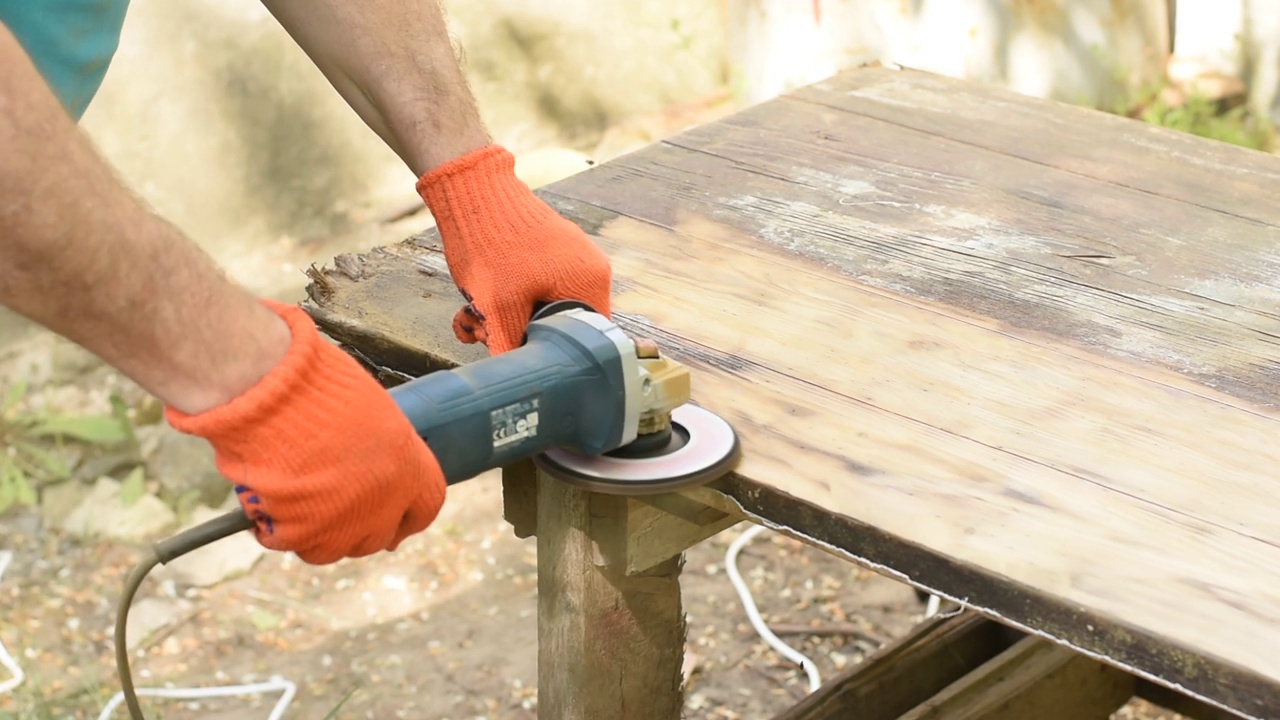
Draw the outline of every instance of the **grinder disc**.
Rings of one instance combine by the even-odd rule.
[[[549,474],[567,483],[605,494],[624,495],[655,494],[702,484],[727,474],[738,461],[740,450],[736,434],[730,425],[717,415],[697,406],[685,404],[672,411],[672,431],[667,445],[641,453],[627,452],[628,447],[596,457],[584,456],[561,449],[553,449],[534,458],[535,464]]]

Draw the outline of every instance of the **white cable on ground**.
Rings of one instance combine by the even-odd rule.
[[[296,684],[279,676],[273,676],[269,681],[261,683],[211,688],[159,689],[138,688],[135,693],[140,697],[147,696],[186,700],[195,700],[209,698],[261,694],[282,691],[282,695],[267,720],[280,720],[296,694]],[[13,677],[0,683],[0,694],[8,693],[24,682],[26,675],[0,641],[0,663]],[[117,692],[100,714],[98,720],[108,720],[116,708],[124,702],[123,692]],[[12,551],[0,550],[0,580],[13,560]]]
[[[209,698],[270,693],[283,690],[283,693],[267,720],[280,720],[296,693],[296,686],[293,682],[286,680],[279,676],[273,676],[269,681],[255,684],[207,688],[171,689],[138,688],[135,693],[140,697],[148,696],[172,699],[192,700]],[[125,701],[122,693],[116,693],[99,716],[98,720],[108,720],[116,708]]]
[[[0,664],[10,673],[12,677],[0,683],[0,694],[5,694],[15,689],[24,682],[25,676],[15,659],[10,655],[4,645],[0,641]],[[13,558],[13,551],[3,550],[0,554],[0,579],[2,579]]]
[[[804,668],[809,680],[809,692],[814,692],[822,685],[816,666],[811,659],[795,650],[783,642],[766,626],[759,613],[750,591],[740,575],[737,566],[737,557],[743,547],[755,537],[767,528],[762,525],[753,525],[735,540],[728,549],[725,558],[726,571],[737,592],[752,625],[765,642],[788,659]]]
[[[925,618],[933,618],[938,612],[940,608],[941,597],[937,595],[931,594],[929,597],[925,613]]]

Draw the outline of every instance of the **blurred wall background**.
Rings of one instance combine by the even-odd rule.
[[[881,60],[1113,111],[1125,111],[1138,95],[1168,84],[1204,82],[1217,97],[1235,95],[1268,117],[1275,116],[1280,73],[1280,0],[471,0],[446,0],[446,9],[484,115],[497,139],[518,154],[521,175],[538,186],[697,122],[821,78],[858,63]],[[275,243],[293,243],[335,232],[414,201],[413,178],[338,97],[257,0],[133,0],[118,56],[83,124],[122,174],[146,199],[223,259]]]

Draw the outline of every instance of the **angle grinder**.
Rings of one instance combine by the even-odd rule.
[[[437,459],[449,485],[518,461],[531,459],[540,469],[561,481],[601,493],[621,495],[657,494],[704,483],[729,473],[741,455],[736,433],[724,419],[692,403],[689,369],[662,354],[654,342],[629,337],[620,327],[582,302],[562,301],[540,306],[533,315],[521,347],[453,369],[434,372],[393,387],[388,391]],[[153,553],[128,576],[118,610],[115,632],[116,657],[124,698],[133,720],[143,720],[129,668],[125,627],[132,598],[150,570],[210,543],[253,527],[253,522],[239,509],[154,544]]]
[[[448,371],[429,374],[390,389],[391,395],[438,458],[448,483],[454,483],[517,460],[532,458],[539,467],[561,480],[602,493],[636,495],[664,492],[708,481],[728,472],[739,452],[735,432],[722,418],[689,403],[691,387],[689,369],[662,355],[655,343],[630,338],[615,324],[579,301],[563,301],[543,306],[535,313],[520,348]]]

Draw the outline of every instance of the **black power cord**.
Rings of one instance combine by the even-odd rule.
[[[120,677],[123,695],[132,720],[146,720],[137,699],[130,668],[126,639],[127,619],[135,594],[150,571],[160,564],[166,564],[197,549],[237,533],[254,528],[254,524],[240,509],[217,517],[155,544],[151,548],[152,552],[131,571],[125,582],[123,593],[118,606],[114,636],[117,670]]]

